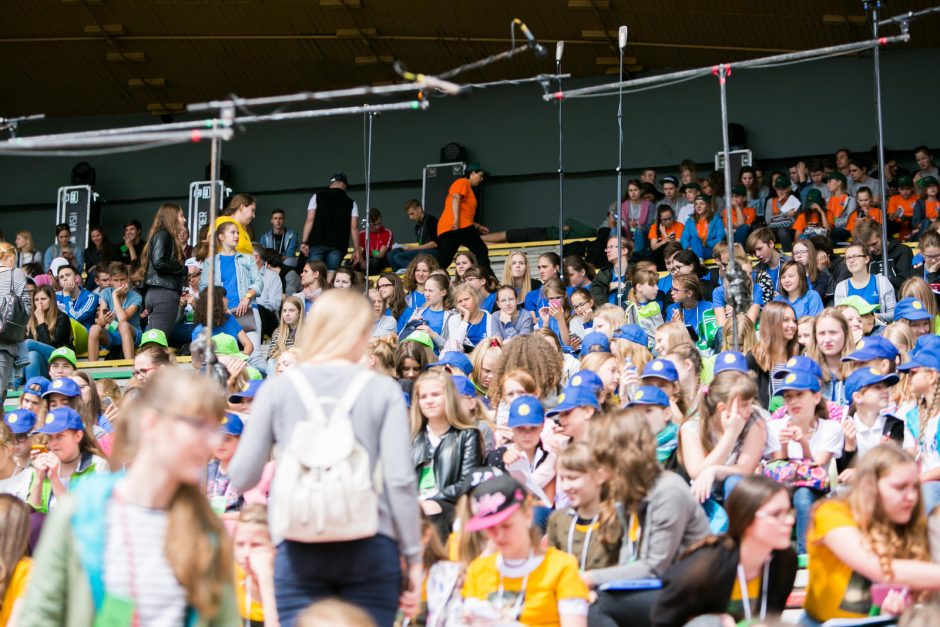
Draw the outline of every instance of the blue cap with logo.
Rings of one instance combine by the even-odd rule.
[[[473,367],[471,361],[465,353],[457,351],[446,351],[441,354],[439,361],[428,365],[427,368],[437,367],[450,366],[458,369],[468,376],[472,373]]]
[[[220,422],[219,431],[225,435],[240,436],[244,429],[244,422],[238,415],[232,412],[226,412]]]
[[[714,374],[716,375],[725,371],[735,371],[743,373],[747,373],[749,370],[747,366],[746,358],[743,353],[736,351],[727,351],[717,354],[714,364]]]
[[[627,324],[620,327],[613,332],[612,337],[614,339],[623,339],[640,345],[646,347],[648,346],[648,340],[647,335],[643,328],[637,324]]]
[[[642,372],[642,378],[657,378],[674,383],[679,380],[678,372],[675,366],[670,360],[666,359],[658,358],[647,363]]]
[[[844,385],[844,391],[846,400],[851,402],[854,393],[861,391],[863,388],[880,383],[886,383],[889,387],[898,383],[899,379],[898,375],[891,373],[884,373],[875,367],[857,369],[846,378]]]
[[[7,412],[4,416],[4,423],[9,427],[13,434],[17,435],[31,432],[35,426],[38,417],[32,411],[24,409],[18,409]]]
[[[594,371],[586,369],[582,369],[571,376],[567,385],[573,387],[589,387],[594,394],[598,393],[604,388],[604,384],[599,375]]]
[[[80,431],[84,430],[84,424],[81,415],[76,411],[69,407],[59,407],[48,412],[44,421],[35,432],[45,434],[57,434],[67,430],[73,430]]]
[[[819,378],[805,371],[796,371],[788,374],[777,388],[775,393],[779,394],[785,391],[807,391],[818,392],[820,388],[820,383]]]
[[[600,405],[594,392],[587,387],[577,387],[567,386],[558,397],[558,404],[545,413],[546,417],[552,417],[564,412],[580,407],[591,407],[596,410],[600,410]]]
[[[515,398],[509,408],[508,426],[512,428],[526,426],[539,426],[544,423],[545,415],[544,409],[540,401],[535,396],[527,395]]]
[[[60,394],[67,397],[81,397],[81,390],[76,382],[69,378],[60,378],[52,381],[46,390],[42,395],[43,399],[52,394]]]
[[[794,372],[806,372],[814,376],[820,380],[823,376],[821,368],[817,362],[805,356],[793,356],[785,364],[784,368],[778,371],[773,375],[775,379],[781,379]]]
[[[925,349],[914,353],[910,360],[898,367],[898,371],[903,372],[909,372],[921,368],[925,368],[940,371],[940,353],[936,350]]]
[[[645,405],[651,405],[665,407],[670,407],[670,401],[668,395],[662,390],[654,386],[639,386],[627,406],[629,407]]]
[[[250,380],[244,390],[231,394],[228,398],[228,402],[233,403],[238,403],[245,399],[253,399],[257,394],[258,390],[264,382],[263,378],[255,380]]]
[[[37,396],[42,396],[48,388],[51,383],[51,381],[45,377],[39,376],[35,376],[27,380],[24,387],[23,394],[28,393]]]
[[[932,319],[933,315],[928,312],[922,300],[912,297],[908,297],[897,302],[894,311],[894,320],[904,320],[915,321]]]
[[[924,350],[931,350],[940,354],[940,337],[932,333],[928,334],[922,335],[917,338],[914,349],[911,351],[910,355],[915,355]]]
[[[608,337],[602,333],[596,332],[589,332],[582,339],[580,351],[582,356],[595,352],[610,352],[610,343]]]
[[[842,358],[842,362],[853,361],[867,361],[877,359],[882,359],[895,360],[899,355],[899,351],[890,341],[883,337],[879,336],[870,336],[864,338],[857,343],[854,351],[848,355]]]
[[[472,381],[468,377],[461,375],[452,375],[452,380],[458,393],[462,396],[466,397],[475,398],[477,394],[476,388]]]

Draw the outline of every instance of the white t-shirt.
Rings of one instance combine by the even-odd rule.
[[[844,444],[844,435],[840,424],[833,420],[825,419],[816,421],[816,428],[810,435],[810,451],[814,456],[821,452],[831,452],[835,458],[841,457]],[[783,418],[772,420],[767,423],[767,439],[765,444],[763,456],[770,459],[781,448],[780,433],[790,422],[788,415]],[[788,459],[803,459],[802,445],[798,442],[792,441],[788,443]]]
[[[858,459],[865,455],[869,450],[886,441],[882,434],[887,417],[884,415],[879,415],[873,423],[871,428],[866,427],[857,416],[857,414],[850,417],[856,427],[856,441],[857,451],[856,455]],[[916,447],[916,443],[913,436],[906,427],[904,433],[902,448],[908,450],[912,449]]]
[[[28,500],[29,492],[36,471],[31,467],[24,468],[18,468],[16,472],[9,478],[0,480],[0,494],[10,494],[24,501]]]
[[[317,206],[317,196],[318,195],[314,194],[309,201],[307,211],[312,211],[316,210]],[[358,206],[354,200],[353,202],[351,216],[353,218],[358,218],[359,214]]]

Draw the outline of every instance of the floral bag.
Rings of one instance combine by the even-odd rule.
[[[823,492],[829,492],[829,474],[825,468],[821,467],[810,460],[794,460],[776,460],[763,462],[762,469],[762,474],[784,485],[791,487],[806,487]]]

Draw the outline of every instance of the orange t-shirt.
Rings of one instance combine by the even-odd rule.
[[[925,217],[929,220],[936,220],[940,214],[940,201],[934,200],[925,199],[925,211],[926,215]]]
[[[827,201],[827,206],[826,215],[827,219],[830,224],[835,224],[836,218],[840,217],[844,211],[849,195],[843,194],[838,196],[832,195]],[[850,217],[850,221],[854,221],[854,216]]]
[[[696,221],[696,229],[698,237],[702,242],[706,241],[708,232],[709,224],[708,220],[701,219],[701,220]]]
[[[669,235],[674,235],[675,241],[680,241],[683,233],[683,226],[677,222],[673,222],[671,226],[663,229],[663,233],[661,237],[657,228],[657,224],[653,223],[650,228],[648,235],[650,241],[657,241],[661,239],[667,239]]]
[[[460,194],[460,202],[458,212],[458,228],[466,228],[473,224],[477,202],[469,178],[459,178],[449,188],[442,213],[438,223],[438,236],[451,230],[453,222],[452,197],[456,194]]]
[[[792,227],[794,231],[801,232],[805,230],[809,226],[817,226],[822,224],[822,217],[818,211],[812,211],[808,222],[806,213],[801,212],[796,218]]]
[[[859,211],[854,211],[849,217],[847,221],[846,228],[849,232],[853,231],[859,216]],[[869,210],[869,215],[876,223],[881,224],[882,220],[882,214],[880,209],[876,207],[871,207]]]
[[[752,225],[756,218],[756,211],[752,206],[747,206],[742,209],[745,224]],[[720,212],[721,218],[726,230],[728,229],[726,212],[723,208]],[[735,223],[734,228],[741,226],[735,219],[736,213],[733,209],[732,212],[732,217]]]
[[[918,199],[917,194],[912,194],[908,199],[904,199],[899,193],[890,197],[888,207],[888,214],[891,220],[898,220],[898,213],[899,209],[903,210],[903,218],[911,218],[913,215],[914,205]]]

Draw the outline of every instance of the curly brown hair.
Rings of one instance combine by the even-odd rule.
[[[550,394],[558,388],[564,368],[562,353],[551,345],[548,340],[537,334],[528,334],[514,338],[505,344],[493,373],[493,381],[500,383],[492,392],[497,396],[493,399],[497,404],[504,373],[516,369],[523,369],[532,375],[539,389],[543,395]]]

